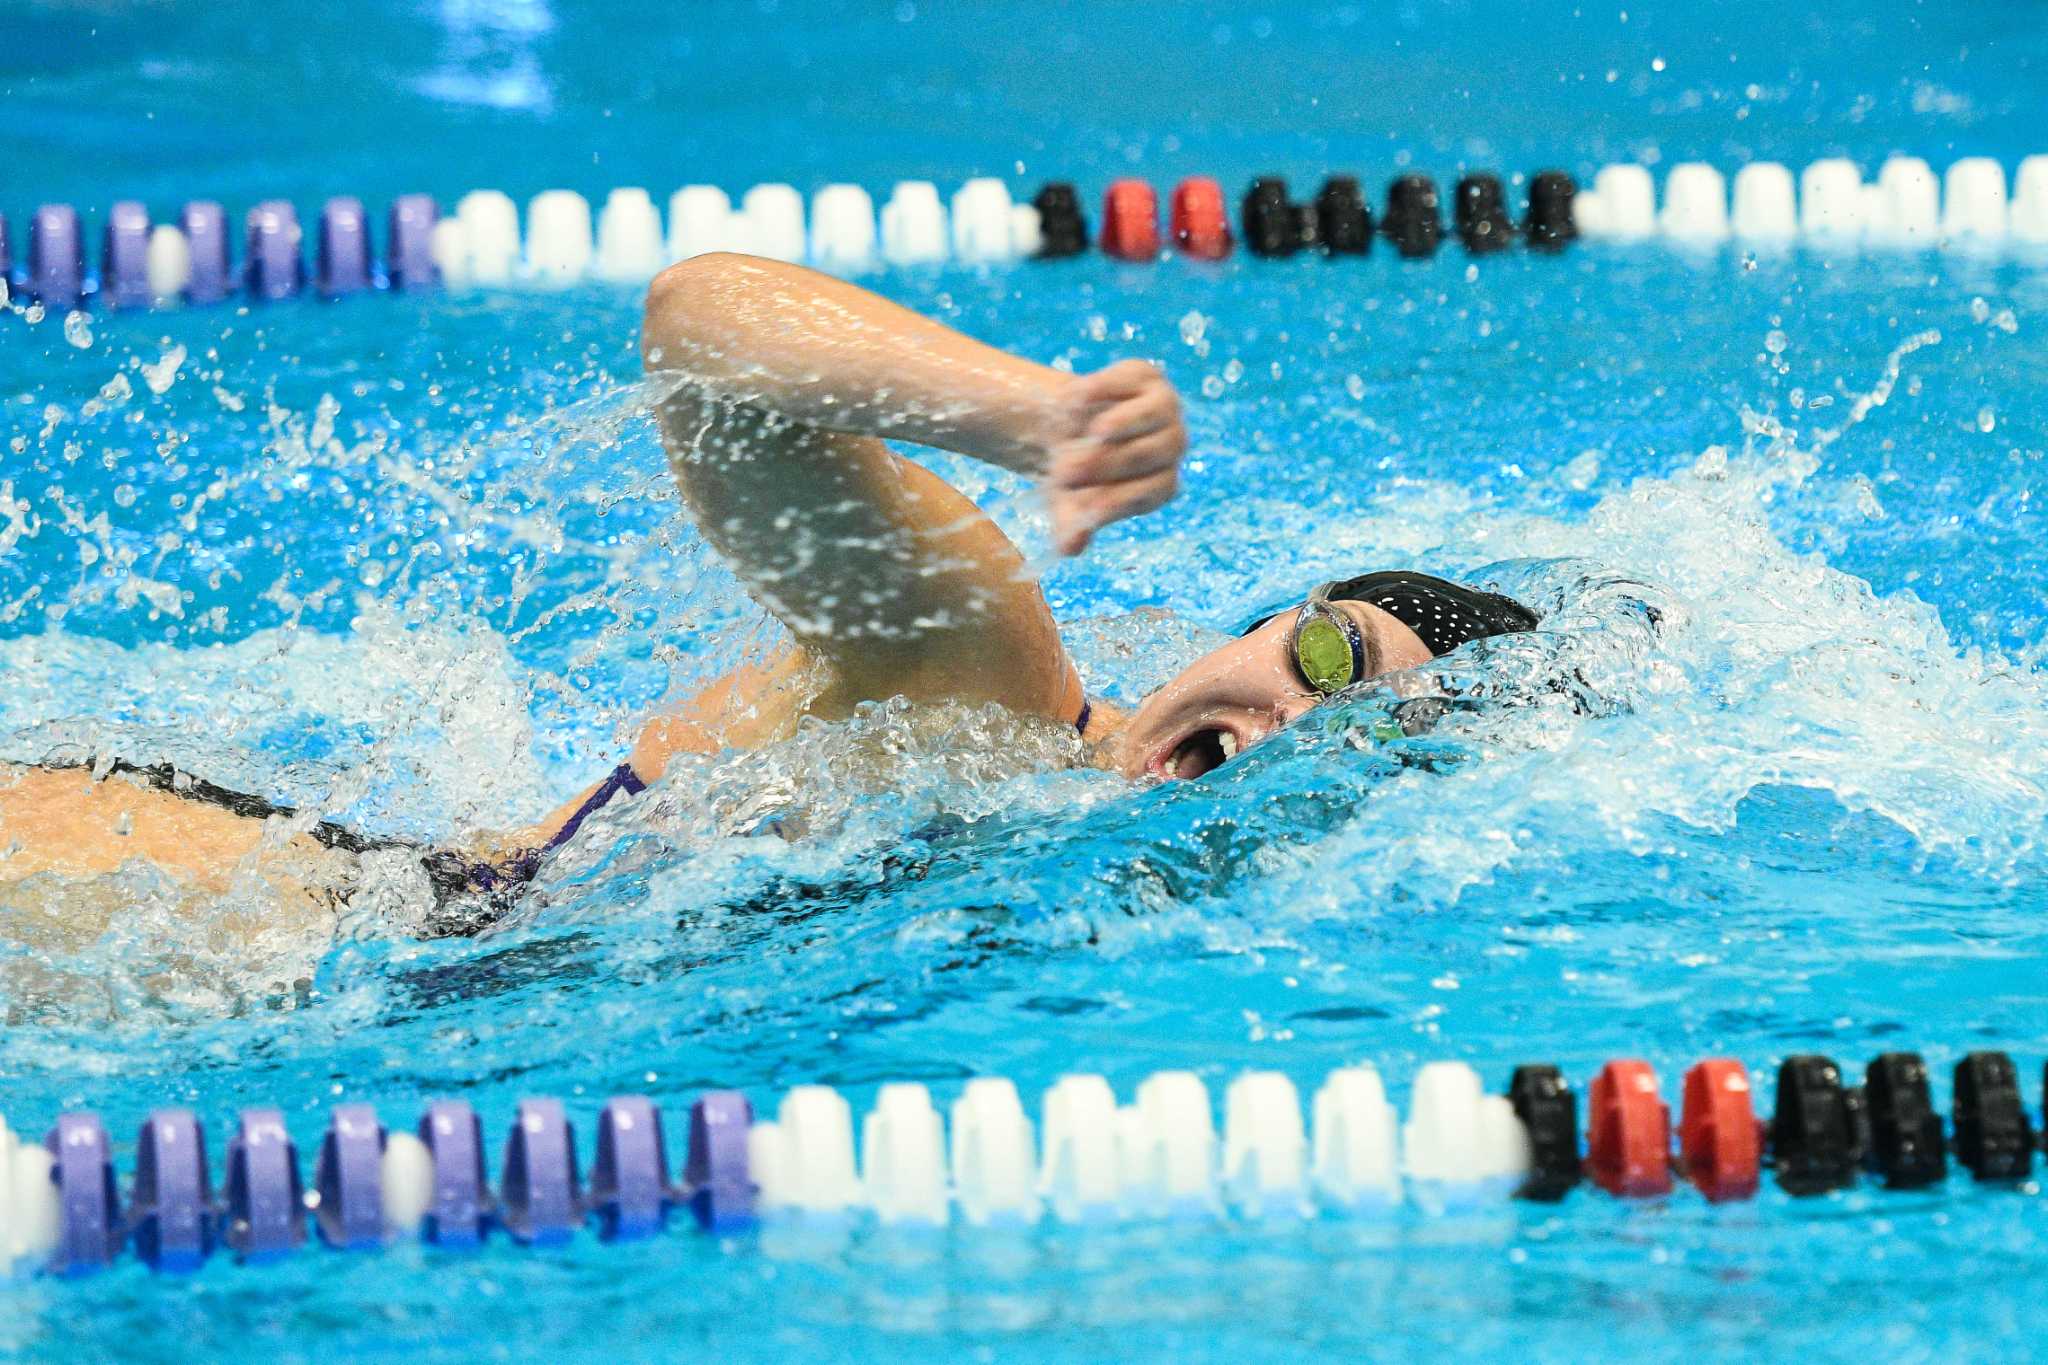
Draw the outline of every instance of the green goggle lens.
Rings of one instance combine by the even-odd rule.
[[[1305,680],[1318,691],[1328,695],[1343,689],[1354,681],[1354,659],[1350,640],[1340,626],[1329,619],[1319,616],[1304,622],[1295,633],[1293,647],[1297,664]]]

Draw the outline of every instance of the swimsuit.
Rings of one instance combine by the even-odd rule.
[[[530,880],[539,863],[540,851],[521,853],[503,871],[460,854],[392,837],[365,835],[331,820],[319,820],[305,832],[321,846],[357,855],[394,849],[416,854],[433,890],[435,904],[423,930],[429,938],[473,934],[497,917],[509,901],[479,908],[472,900],[475,894],[507,891],[514,883],[500,879],[515,868],[524,869],[518,881]],[[122,775],[139,779],[148,787],[184,799],[219,807],[248,820],[295,817],[297,809],[254,795],[237,791],[179,772],[170,762],[142,766],[119,758],[102,765],[95,759],[47,761],[35,766],[48,771],[87,769],[97,776]],[[592,807],[586,807],[545,849],[556,847]]]
[[[475,890],[489,892],[531,881],[545,857],[573,837],[587,817],[606,806],[622,791],[629,795],[639,795],[648,786],[628,761],[617,766],[540,849],[522,851],[504,864],[470,863],[466,874],[470,885]],[[1077,732],[1084,736],[1092,714],[1092,703],[1085,698],[1074,724]]]
[[[320,820],[305,832],[324,847],[356,854],[399,849],[416,855],[434,893],[434,906],[422,929],[427,937],[471,936],[488,927],[508,910],[528,883],[536,877],[545,859],[575,836],[587,819],[623,793],[632,796],[645,792],[647,784],[628,761],[617,766],[540,847],[517,851],[502,861],[493,862],[392,837],[364,835],[334,821]],[[90,769],[97,777],[116,774],[136,777],[155,790],[225,809],[238,816],[256,820],[295,816],[297,809],[183,774],[168,762],[145,766],[118,759],[103,766],[91,759],[79,761],[49,761],[35,766],[48,770]],[[1075,728],[1084,734],[1093,709],[1085,698]]]

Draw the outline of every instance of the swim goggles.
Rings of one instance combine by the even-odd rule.
[[[1352,685],[1366,675],[1366,647],[1358,626],[1348,614],[1330,604],[1329,594],[1334,584],[1326,583],[1314,589],[1300,610],[1290,636],[1290,653],[1299,674],[1312,690],[1326,697]]]

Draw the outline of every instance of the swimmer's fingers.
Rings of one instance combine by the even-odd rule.
[[[1107,443],[1090,437],[1062,443],[1052,451],[1046,476],[1055,488],[1076,489],[1114,486],[1176,468],[1186,451],[1185,431],[1176,423],[1120,443]]]
[[[1146,477],[1108,486],[1056,491],[1053,501],[1055,542],[1062,555],[1078,555],[1089,543],[1095,531],[1118,520],[1142,515],[1167,504],[1180,489],[1178,465]]]
[[[1177,396],[1169,386],[1160,383],[1097,413],[1088,423],[1084,434],[1107,442],[1118,443],[1128,441],[1180,423],[1180,407]]]
[[[1109,406],[1137,396],[1153,386],[1166,386],[1164,376],[1156,366],[1141,360],[1131,359],[1118,362],[1094,373],[1075,376],[1065,384],[1060,397],[1070,412],[1078,417],[1089,409]]]

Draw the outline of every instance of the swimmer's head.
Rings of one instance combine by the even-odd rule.
[[[1475,638],[1535,628],[1536,615],[1512,600],[1420,574],[1377,573],[1323,585],[1303,603],[1257,620],[1237,639],[1202,657],[1145,699],[1115,740],[1114,765],[1128,777],[1191,778],[1202,776],[1294,720],[1338,690],[1383,674],[1414,668]]]

